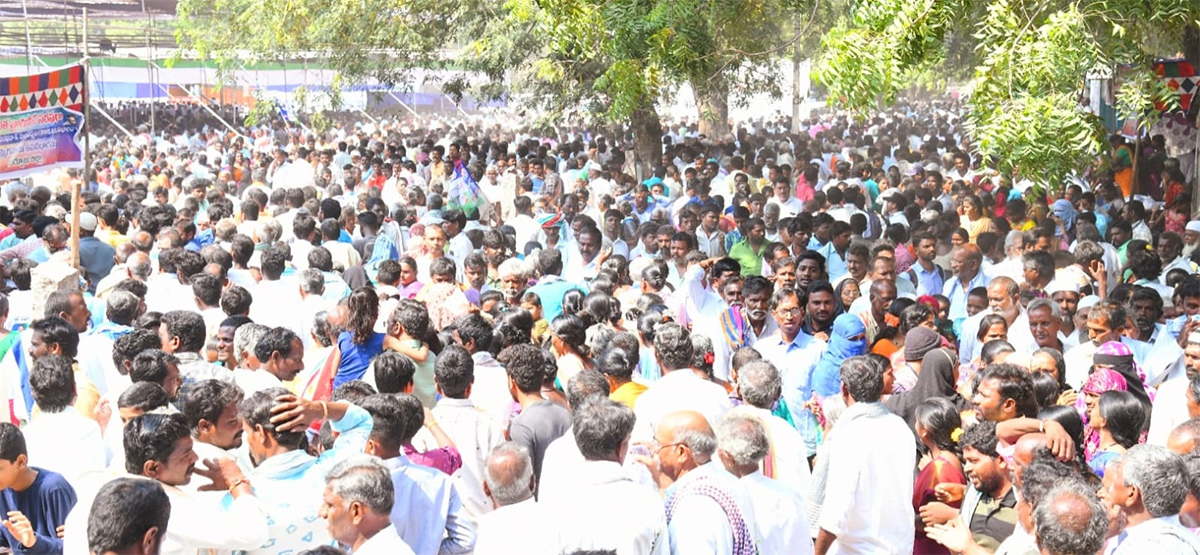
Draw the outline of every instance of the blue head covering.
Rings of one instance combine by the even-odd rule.
[[[848,358],[865,354],[867,350],[867,342],[865,338],[865,326],[860,318],[852,314],[842,314],[835,319],[826,350],[815,367],[812,380],[813,392],[822,397],[834,396],[841,390],[840,366]],[[851,337],[863,336],[852,341]]]
[[[386,260],[398,260],[400,255],[399,250],[394,241],[386,234],[379,234],[376,238],[372,250],[372,257],[364,264],[364,268],[369,278],[372,282],[376,282],[376,278],[379,268],[380,263]]]
[[[1065,199],[1059,199],[1054,202],[1051,208],[1053,214],[1063,221],[1063,227],[1062,232],[1064,234],[1073,229],[1077,213],[1070,201]]]

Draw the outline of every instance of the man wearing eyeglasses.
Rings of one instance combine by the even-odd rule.
[[[826,346],[824,342],[802,331],[805,313],[799,294],[795,289],[785,287],[775,292],[768,307],[778,327],[777,331],[758,340],[753,347],[761,353],[764,359],[773,364],[780,370],[783,384],[783,398],[791,413],[793,421],[804,439],[808,457],[815,455],[821,427],[811,409],[815,404],[811,384],[812,371]]]

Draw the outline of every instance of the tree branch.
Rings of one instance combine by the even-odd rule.
[[[736,54],[736,56],[729,56],[727,61],[716,71],[710,74],[708,78],[710,81],[715,79],[727,69],[740,56],[747,58],[752,58],[771,55],[792,46],[802,38],[807,35],[813,24],[820,0],[814,0],[813,7],[805,27],[798,33],[789,40],[778,46],[764,51],[753,53],[744,52],[738,49],[731,49],[724,52]],[[718,55],[714,53],[713,56]]]

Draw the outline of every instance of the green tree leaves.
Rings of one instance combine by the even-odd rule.
[[[1045,186],[1057,187],[1066,177],[1091,163],[1102,148],[1103,128],[1100,121],[1079,105],[1086,75],[1093,68],[1133,67],[1121,76],[1117,108],[1122,117],[1138,117],[1144,124],[1153,120],[1156,107],[1176,100],[1149,69],[1154,56],[1172,55],[1180,49],[1183,27],[1196,24],[1200,11],[1200,3],[1178,0],[993,0],[970,2],[959,0],[861,0],[854,5],[853,18],[826,33],[813,75],[830,90],[830,102],[865,113],[895,100],[897,93],[910,85],[914,71],[946,62],[973,65],[968,122],[979,154],[997,159],[1001,170]]]

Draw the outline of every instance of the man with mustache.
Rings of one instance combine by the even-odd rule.
[[[200,459],[205,460],[221,458],[232,458],[230,451],[242,446],[243,428],[238,416],[238,405],[243,398],[243,392],[239,387],[224,381],[210,379],[199,382],[183,395],[183,411],[193,439],[193,448]],[[202,476],[193,480],[189,489],[196,491],[199,487],[212,483],[209,479]]]

